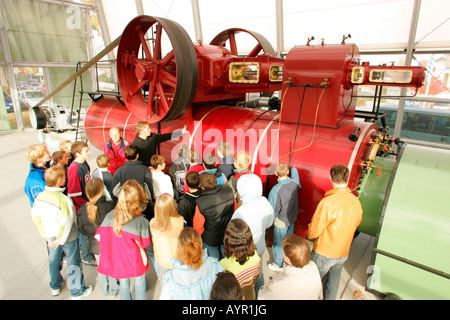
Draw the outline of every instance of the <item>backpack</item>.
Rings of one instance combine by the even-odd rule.
[[[176,190],[180,193],[183,193],[185,181],[185,177],[188,170],[190,166],[186,166],[185,162],[183,161],[180,162],[183,164],[184,168],[180,166],[180,169],[176,171],[175,171],[174,175],[175,179],[175,186]]]

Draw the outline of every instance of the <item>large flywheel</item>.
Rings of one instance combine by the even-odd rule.
[[[138,16],[129,23],[122,34],[117,54],[117,67],[119,87],[122,97],[129,111],[138,119],[145,119],[151,123],[176,119],[188,111],[195,95],[198,82],[198,63],[195,48],[188,34],[178,23],[161,17]]]
[[[260,34],[256,32],[240,28],[231,28],[223,31],[214,37],[214,39],[209,43],[212,45],[219,45],[224,42],[228,45],[230,50],[232,54],[238,56],[239,52],[236,38],[237,34],[241,33],[250,35],[256,40],[256,44],[253,48],[247,55],[247,57],[255,57],[260,54],[267,54],[272,56],[276,55],[275,51],[269,41],[265,37]]]

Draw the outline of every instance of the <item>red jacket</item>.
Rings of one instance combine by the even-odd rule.
[[[122,137],[118,145],[114,144],[111,139],[105,144],[104,149],[104,154],[107,154],[110,158],[110,164],[108,167],[108,171],[110,171],[114,176],[115,171],[121,166],[124,164],[127,159],[126,158],[124,153],[125,149],[128,144]]]

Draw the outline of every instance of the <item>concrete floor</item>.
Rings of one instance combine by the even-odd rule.
[[[70,299],[70,292],[65,281],[59,296],[55,297],[51,295],[49,285],[48,262],[45,243],[31,219],[29,202],[24,192],[24,183],[29,171],[29,163],[25,156],[25,151],[28,146],[37,143],[47,143],[51,152],[58,150],[59,141],[67,139],[74,140],[75,136],[74,132],[69,132],[58,134],[51,132],[46,134],[41,131],[29,129],[22,133],[14,132],[0,134],[0,142],[3,152],[0,156],[1,177],[0,192],[0,257],[0,299],[21,300],[61,300]],[[364,290],[367,279],[366,271],[370,263],[371,254],[374,238],[364,234],[359,234],[355,239],[352,245],[349,258],[344,265],[338,297],[343,300],[377,300],[377,297]],[[158,300],[161,286],[152,267],[150,267],[147,276],[149,287],[146,295],[149,300]],[[96,267],[83,265],[83,272],[87,285],[95,285],[97,276]],[[273,271],[267,268],[267,263],[272,261],[272,251],[268,247],[263,256],[263,268],[266,284]],[[91,158],[89,162],[92,172],[97,166],[95,160],[102,151],[90,146]],[[103,296],[99,288],[95,287],[94,292],[85,300],[99,300],[110,299]],[[66,266],[62,271],[63,278],[67,279]],[[114,300],[120,300],[118,295]]]

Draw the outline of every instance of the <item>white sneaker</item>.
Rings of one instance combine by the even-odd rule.
[[[60,294],[61,290],[60,288],[58,289],[51,289],[51,292],[52,296],[58,296]]]
[[[268,268],[273,271],[278,272],[282,272],[283,270],[283,268],[278,267],[274,262],[270,264],[268,264]]]
[[[72,300],[81,300],[81,299],[86,297],[90,295],[93,291],[94,287],[92,286],[88,286],[90,287],[87,287],[85,291],[84,290],[83,294],[77,297],[72,297]]]

